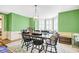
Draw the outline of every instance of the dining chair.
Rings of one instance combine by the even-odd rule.
[[[34,30],[34,32],[40,32],[40,30]]]
[[[40,52],[39,53],[43,50],[44,50],[44,46],[43,43],[44,43],[42,38],[34,38],[32,45],[31,54],[35,48],[36,49]]]
[[[49,34],[49,31],[45,30],[42,30],[41,33],[45,35]]]
[[[47,43],[46,41],[46,47],[45,54],[46,52],[57,53],[57,49],[56,45],[57,47],[57,42],[59,38],[59,34],[57,33],[56,33],[49,38],[51,39],[48,39]],[[52,51],[52,48],[54,48],[55,52]],[[50,47],[51,48],[49,52],[48,47]]]
[[[22,49],[24,45],[25,46],[27,47],[27,51],[28,51],[28,47],[29,48],[32,41],[32,37],[31,39],[30,35],[26,35],[26,33],[24,32],[22,32],[22,36],[23,40]]]

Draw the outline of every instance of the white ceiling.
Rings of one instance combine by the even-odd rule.
[[[79,9],[79,5],[38,5],[37,8],[37,13],[39,16],[39,18],[50,18],[55,16],[60,12],[67,11],[68,10]],[[33,17],[34,15],[35,10],[34,5],[0,5],[0,12],[7,13],[13,12],[21,15],[26,16]]]

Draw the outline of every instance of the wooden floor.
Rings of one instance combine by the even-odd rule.
[[[4,43],[5,44],[11,43],[11,40],[7,39],[1,39],[0,37],[0,42]]]

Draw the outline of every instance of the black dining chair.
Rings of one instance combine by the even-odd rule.
[[[49,35],[49,31],[47,30],[41,30],[42,35],[46,37],[47,36]],[[46,40],[43,41],[46,42]]]
[[[49,31],[45,30],[41,30],[41,33],[45,35],[49,34]]]
[[[24,45],[25,46],[27,47],[27,51],[28,51],[28,47],[29,48],[32,41],[32,37],[31,39],[30,35],[26,35],[27,33],[26,32],[22,32],[22,36],[23,40],[22,49]]]
[[[40,30],[34,30],[34,32],[40,32]]]
[[[57,53],[57,49],[56,45],[57,47],[57,42],[59,38],[59,34],[57,32],[55,36],[53,34],[50,38],[50,40],[49,38],[47,43],[46,41],[46,47],[45,54],[46,52]],[[49,52],[48,47],[52,47],[51,48]],[[52,48],[54,48],[55,52],[52,51]]]
[[[44,47],[43,43],[44,43],[42,38],[34,38],[32,45],[31,54],[33,51],[33,49],[37,49],[39,52],[40,53],[43,49],[44,51]]]

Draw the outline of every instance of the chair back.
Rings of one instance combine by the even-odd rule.
[[[49,31],[45,30],[42,30],[41,33],[45,35],[49,34]]]
[[[36,32],[40,32],[40,30],[33,30]]]
[[[24,41],[31,39],[30,38],[30,36],[25,34],[28,34],[26,32],[22,32],[22,37]]]
[[[55,34],[50,37],[51,43],[51,44],[56,45],[57,45],[57,42],[59,38],[59,34],[56,32]]]

